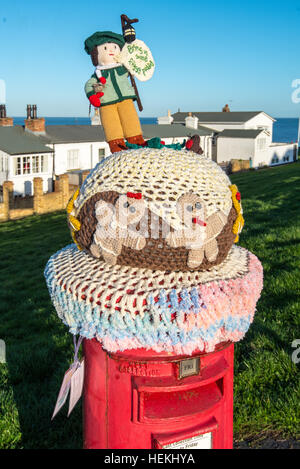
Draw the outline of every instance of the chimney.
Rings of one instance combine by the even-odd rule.
[[[13,126],[13,118],[7,117],[6,110],[6,105],[2,104],[0,106],[0,127],[9,127]]]
[[[33,133],[37,135],[41,135],[45,134],[45,119],[43,118],[38,118],[37,115],[37,106],[35,105],[27,105],[27,117],[25,120],[25,131],[27,131]]]
[[[185,119],[185,123],[186,127],[196,129],[198,129],[198,119],[195,115],[194,117],[190,111],[188,115]]]
[[[171,114],[171,112],[169,109],[167,112],[167,116],[158,117],[158,124],[167,125],[173,124],[172,123],[174,119]]]

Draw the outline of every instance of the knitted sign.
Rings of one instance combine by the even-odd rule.
[[[236,199],[236,186],[232,186],[228,177],[218,165],[205,157],[186,150],[178,151],[169,148],[155,149],[144,149],[122,151],[98,164],[88,176],[79,192],[75,194],[68,204],[69,223],[74,241],[80,249],[107,263],[162,270],[206,270],[224,261],[241,228],[242,213],[241,200]]]
[[[130,43],[126,43],[122,49],[117,59],[121,64],[125,66],[127,70],[141,81],[145,81],[149,80],[152,76],[154,72],[155,67],[155,63],[152,54],[150,50],[143,41],[137,39]]]

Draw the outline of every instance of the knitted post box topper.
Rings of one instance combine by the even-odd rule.
[[[45,275],[52,301],[61,320],[68,326],[71,333],[99,340],[105,349],[112,352],[141,348],[180,354],[191,354],[197,351],[212,352],[218,344],[229,341],[238,342],[244,335],[252,322],[262,287],[263,274],[260,262],[253,254],[234,244],[243,226],[241,194],[218,165],[204,156],[185,150],[143,148],[115,153],[96,166],[70,201],[67,208],[69,224],[75,244],[69,245],[52,256],[47,264]]]
[[[103,259],[111,265],[128,265],[136,267],[164,270],[205,270],[223,262],[237,237],[237,231],[233,229],[237,219],[241,216],[241,200],[236,207],[233,201],[235,195],[228,177],[216,164],[205,157],[186,150],[178,151],[170,149],[145,149],[118,152],[97,166],[87,178],[76,199],[71,213],[73,224],[76,218],[78,229],[72,234],[78,246],[98,259]]]

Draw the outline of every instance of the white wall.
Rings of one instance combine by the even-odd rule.
[[[269,147],[268,158],[268,164],[270,165],[274,165],[286,163],[294,161],[294,151],[298,152],[298,144],[284,144],[278,145],[279,144],[274,144]],[[275,156],[279,159],[278,163],[272,163],[272,161]],[[288,161],[284,161],[284,157],[288,157]]]
[[[68,170],[77,169],[83,170],[92,169],[99,161],[98,149],[105,149],[105,157],[109,156],[111,152],[110,153],[109,145],[105,142],[89,142],[87,143],[80,143],[58,144],[54,145],[55,158],[54,173],[58,175],[66,173]],[[79,159],[77,168],[68,168],[67,164],[68,158],[68,150],[79,150]]]
[[[243,129],[245,128],[245,124],[244,123],[238,124],[237,123],[233,124],[227,123],[229,124],[223,123],[222,124],[216,123],[205,123],[201,122],[198,124],[209,129],[217,131],[222,131],[226,129]]]
[[[270,135],[267,137],[269,141],[269,145],[272,141],[273,133],[273,119],[263,113],[262,112],[245,123],[245,128],[250,129],[257,129],[264,128],[268,131]]]
[[[249,160],[249,158],[254,159],[255,151],[255,139],[235,138],[227,138],[217,137],[217,162],[220,163],[224,162],[228,162],[232,159],[236,159]]]

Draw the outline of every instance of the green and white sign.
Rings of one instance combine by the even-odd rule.
[[[126,43],[121,52],[117,60],[124,65],[131,74],[141,81],[145,81],[149,80],[152,76],[154,72],[155,66],[154,60],[152,54],[150,50],[143,41],[137,39],[131,43]]]

